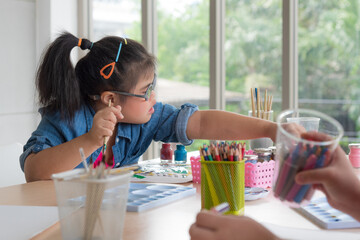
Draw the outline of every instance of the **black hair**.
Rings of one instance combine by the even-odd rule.
[[[37,72],[36,80],[36,84],[39,94],[39,102],[45,107],[43,111],[53,113],[60,112],[62,118],[71,121],[77,111],[84,104],[90,104],[92,100],[90,96],[99,95],[103,92],[112,90],[128,92],[132,90],[136,85],[139,79],[155,71],[156,65],[156,59],[137,41],[114,36],[105,37],[98,41],[93,43],[86,39],[79,39],[70,33],[64,31],[55,41],[50,44],[43,57]],[[71,62],[70,57],[71,50],[80,43],[81,50],[89,49],[90,51],[82,58],[78,62],[74,68]],[[110,78],[106,79],[100,74],[100,70],[109,63],[115,62],[119,47],[121,41],[122,45],[120,54]],[[125,96],[121,96],[121,101],[125,102]],[[107,68],[104,73],[109,74]]]

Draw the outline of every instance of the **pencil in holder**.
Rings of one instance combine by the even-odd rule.
[[[243,215],[244,213],[245,197],[244,199],[245,189],[244,166],[244,161],[201,161],[201,204],[203,209],[209,209],[223,202],[228,202],[230,206],[230,210],[224,214]]]
[[[315,189],[311,184],[303,185],[298,184],[295,180],[296,175],[300,172],[325,167],[330,163],[331,157],[340,140],[343,135],[343,129],[341,125],[338,121],[327,115],[317,111],[305,109],[293,109],[287,110],[280,113],[277,119],[278,128],[277,133],[276,153],[275,158],[275,169],[273,183],[273,193],[276,198],[282,201],[289,206],[297,208],[308,203],[311,199]],[[289,119],[295,118],[301,122],[291,123],[301,125],[303,129],[310,132],[314,132],[314,129],[324,137],[327,136],[321,141],[318,139],[301,138],[289,126]],[[308,120],[303,124],[303,119],[318,119],[311,125]]]

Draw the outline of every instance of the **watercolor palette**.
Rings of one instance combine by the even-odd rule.
[[[255,200],[266,197],[269,193],[270,192],[266,189],[258,187],[245,187],[245,201],[250,201]]]
[[[154,184],[134,183],[130,183],[130,187],[129,192],[127,204],[127,211],[132,212],[139,212],[170,203],[188,196],[194,195],[196,192],[195,188],[177,185],[166,185]]]
[[[146,183],[130,183],[128,195],[128,199],[123,201],[127,201],[126,203],[128,212],[140,212],[170,203],[188,196],[194,195],[196,192],[196,188],[189,187],[178,185],[144,184]],[[101,208],[106,208],[108,204],[114,204],[108,200],[110,195],[118,194],[120,187],[116,187],[105,190]],[[85,206],[86,196],[82,196],[70,199],[69,199],[67,203],[70,206],[75,206],[81,208]]]
[[[180,183],[191,182],[193,179],[191,172],[191,164],[175,164],[145,163],[141,163],[138,170],[133,173],[135,173],[131,179],[131,182],[141,182],[164,183]]]
[[[307,205],[294,210],[296,210],[311,220],[316,224],[323,228],[328,229],[335,229],[356,228],[360,228],[360,223],[350,216],[330,206],[325,197],[321,198],[314,199]]]

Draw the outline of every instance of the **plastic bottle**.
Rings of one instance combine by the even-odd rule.
[[[160,152],[160,159],[161,163],[165,164],[172,163],[173,155],[173,151],[171,147],[170,143],[163,143]]]
[[[350,153],[349,154],[349,159],[351,163],[354,168],[360,168],[360,144],[358,143],[351,143],[353,144],[349,144]]]
[[[177,148],[174,153],[175,157],[175,163],[178,164],[185,164],[187,161],[187,151],[185,150],[185,146],[183,145],[176,145]]]

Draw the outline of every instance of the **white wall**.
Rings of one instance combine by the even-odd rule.
[[[35,91],[35,77],[36,69],[41,53],[48,43],[56,37],[60,31],[65,30],[77,34],[77,0],[0,0],[0,70],[1,74],[0,81],[0,145],[15,142],[25,144],[27,140],[35,129],[39,120],[38,109]]]
[[[35,116],[34,111],[34,77],[36,65],[35,60],[35,1],[2,0],[0,4],[0,70],[1,74],[0,81],[0,144],[15,142],[25,143],[35,125],[34,120]]]

